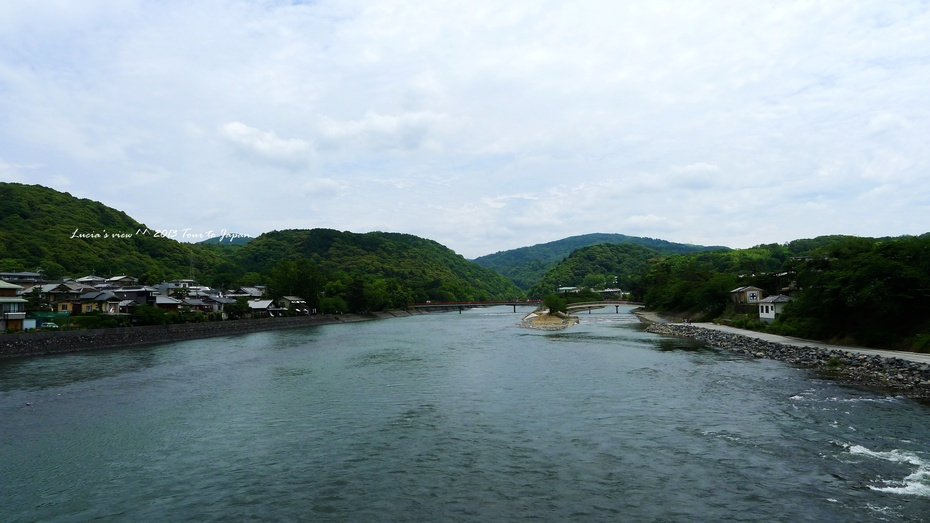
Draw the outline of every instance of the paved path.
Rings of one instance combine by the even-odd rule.
[[[806,347],[813,347],[836,350],[869,355],[876,355],[887,358],[897,358],[914,362],[930,364],[930,354],[901,351],[891,351],[849,346],[833,345],[817,341],[758,332],[710,323],[692,323],[693,326],[741,335],[771,342]]]

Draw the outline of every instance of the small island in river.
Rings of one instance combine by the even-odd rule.
[[[568,327],[579,323],[579,318],[557,311],[551,311],[548,309],[538,309],[523,318],[519,325],[520,327],[541,330],[548,330],[553,331],[558,330],[562,330]]]

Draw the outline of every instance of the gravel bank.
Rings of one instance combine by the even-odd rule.
[[[538,330],[553,331],[563,330],[570,326],[575,325],[579,323],[579,318],[562,313],[547,313],[533,312],[524,317],[522,321],[517,325],[520,327]]]
[[[848,351],[770,342],[749,336],[703,328],[699,326],[684,324],[654,323],[647,327],[647,331],[663,335],[684,336],[702,341],[712,346],[757,358],[766,358],[781,361],[801,367],[815,369],[823,375],[847,384],[870,387],[917,399],[930,400],[930,364],[910,361],[895,357],[891,358]]]

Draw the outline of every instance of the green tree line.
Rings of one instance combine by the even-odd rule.
[[[839,342],[891,348],[923,350],[930,348],[930,235],[917,237],[873,238],[830,236],[792,242],[782,245],[762,245],[749,249],[672,256],[655,261],[643,277],[644,303],[652,310],[684,312],[708,320],[726,313],[730,291],[741,285],[752,285],[763,289],[767,295],[789,293],[794,299],[772,324],[756,326],[775,333]]]

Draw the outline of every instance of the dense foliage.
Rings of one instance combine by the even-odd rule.
[[[296,294],[322,312],[368,311],[403,307],[415,301],[476,301],[523,298],[523,290],[492,268],[512,277],[533,297],[545,297],[555,305],[589,296],[556,296],[552,292],[560,286],[619,287],[643,300],[651,310],[687,312],[691,317],[709,319],[725,315],[744,322],[729,305],[730,291],[743,284],[761,287],[766,295],[786,293],[795,298],[773,323],[756,327],[783,334],[877,346],[930,350],[930,237],[870,238],[828,236],[736,250],[685,245],[621,235],[592,234],[482,257],[472,263],[436,242],[405,234],[377,232],[362,234],[325,229],[275,231],[247,241],[188,244],[159,236],[119,210],[40,186],[0,183],[0,271],[41,271],[46,278],[129,274],[148,284],[188,277],[221,289],[264,283],[271,298]],[[140,325],[188,321],[180,315],[140,306],[133,319]],[[97,315],[80,320],[88,326],[102,326],[114,319]],[[248,309],[242,302],[229,308],[240,315]]]
[[[810,338],[893,348],[921,348],[930,344],[930,236],[882,239],[835,236],[793,241],[783,245],[762,245],[751,249],[672,256],[654,262],[643,280],[646,306],[655,310],[687,311],[704,319],[710,319],[726,313],[730,291],[739,286],[752,285],[762,288],[766,295],[786,293],[795,298],[773,324],[761,327],[772,332]]]
[[[121,212],[94,201],[82,199],[41,186],[9,183],[0,183],[0,270],[40,272],[49,279],[71,276],[78,277],[93,274],[109,276],[123,274],[133,275],[149,283],[156,283],[163,280],[186,277],[193,272],[199,279],[211,274],[222,265],[223,256],[215,250],[182,243],[163,237],[156,237],[155,232]]]
[[[235,255],[238,265],[248,271],[267,273],[284,264],[303,259],[318,270],[324,297],[342,298],[351,310],[379,310],[384,308],[401,307],[412,302],[439,301],[480,301],[521,298],[523,294],[513,283],[495,272],[472,263],[437,242],[406,234],[375,232],[362,234],[325,229],[277,231],[261,235],[239,249]]]
[[[650,260],[661,255],[658,251],[633,243],[607,244],[606,243],[582,248],[575,251],[548,271],[543,277],[527,294],[532,297],[540,297],[561,287],[577,287],[581,286],[593,289],[602,289],[608,287],[619,288],[627,292],[636,292],[640,286],[640,280],[649,268]]]
[[[601,244],[633,244],[645,247],[664,254],[683,253],[711,250],[725,249],[725,247],[708,247],[675,243],[657,239],[631,236],[620,234],[595,233],[571,237],[547,243],[500,252],[476,258],[474,262],[484,267],[490,268],[508,277],[524,290],[538,285],[548,271],[572,252],[585,247]]]
[[[501,275],[473,263],[436,242],[410,235],[378,232],[359,234],[325,229],[276,231],[248,240],[188,244],[159,236],[122,212],[93,201],[38,186],[0,183],[0,271],[40,271],[48,279],[96,274],[104,276],[123,274],[139,277],[142,283],[153,284],[168,280],[192,277],[201,283],[225,290],[243,285],[267,284],[268,293],[274,298],[292,294],[305,298],[310,307],[330,312],[364,311],[403,307],[414,301],[474,301],[522,298],[523,292]],[[162,321],[146,317],[145,321]]]
[[[815,251],[815,255],[800,261],[796,265],[798,284],[802,290],[797,299],[789,305],[774,326],[781,333],[814,338],[845,340],[870,346],[886,346],[897,343],[907,348],[930,349],[930,235],[919,237],[906,237],[882,240],[859,238],[850,238]]]

